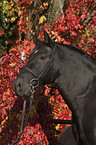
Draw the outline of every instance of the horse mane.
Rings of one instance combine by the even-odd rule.
[[[81,55],[85,55],[85,52],[75,46],[69,44],[68,46],[68,44],[64,44],[56,42],[56,44],[58,44],[62,46],[64,46],[70,49],[71,50],[75,51],[81,54]]]
[[[56,42],[54,43],[57,44],[61,46],[67,47],[67,48],[80,54],[83,55],[92,62],[95,63],[96,66],[96,59],[87,53],[83,51],[77,47],[69,44],[65,44]]]

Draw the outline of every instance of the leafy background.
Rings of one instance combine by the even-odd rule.
[[[13,80],[15,79],[19,72],[21,67],[26,63],[31,52],[35,45],[34,44],[32,37],[35,33],[39,39],[43,40],[43,31],[45,30],[54,41],[67,44],[71,44],[78,47],[78,49],[82,49],[86,53],[87,53],[96,59],[96,43],[95,39],[96,27],[96,12],[95,8],[96,2],[95,0],[71,0],[73,1],[65,0],[39,0],[41,1],[35,0],[5,0],[0,3],[0,140],[2,145],[7,144],[11,144],[17,137],[19,133],[21,119],[22,113],[22,108],[23,98],[16,96],[13,90],[12,85]],[[44,145],[54,144],[58,144],[57,140],[60,134],[68,125],[64,125],[60,124],[56,125],[52,123],[52,118],[59,119],[71,119],[71,112],[66,104],[63,99],[55,85],[50,84],[48,85],[46,84],[43,89],[41,88],[37,91],[35,95],[33,104],[31,108],[31,114],[27,125],[21,139],[18,143],[18,145],[25,144]],[[25,52],[24,60],[21,60],[21,52]],[[27,104],[28,102],[25,116],[27,116],[29,100],[28,97]]]

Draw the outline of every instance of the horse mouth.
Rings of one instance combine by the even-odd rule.
[[[20,97],[18,96],[25,97],[29,97],[31,94],[31,88],[29,84],[28,83],[24,83],[20,81],[22,80],[14,80],[13,85],[13,89],[16,95],[16,96]]]

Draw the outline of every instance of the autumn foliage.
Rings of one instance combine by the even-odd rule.
[[[1,131],[0,138],[2,144],[11,144],[18,136],[19,131],[20,127],[20,123],[22,114],[22,108],[23,98],[19,97],[19,99],[15,94],[12,87],[13,80],[14,80],[19,72],[21,67],[26,63],[31,52],[35,45],[31,37],[31,33],[33,33],[30,28],[31,26],[31,14],[29,15],[27,14],[28,10],[32,6],[33,2],[32,0],[25,1],[23,0],[19,1],[19,0],[15,3],[11,0],[9,4],[6,0],[3,4],[6,9],[4,9],[4,13],[9,12],[6,16],[6,26],[11,20],[11,23],[15,22],[16,26],[12,31],[16,30],[16,44],[10,43],[12,44],[8,54],[6,51],[3,51],[3,55],[0,59],[0,87],[1,85],[0,94],[0,133]],[[96,19],[95,0],[74,0],[72,1],[66,1],[67,6],[63,14],[59,15],[57,19],[53,22],[51,27],[47,22],[42,26],[39,35],[38,34],[39,39],[43,40],[43,30],[47,31],[50,36],[54,41],[62,43],[71,44],[76,46],[84,51],[96,59],[96,44],[95,40],[96,26]],[[43,92],[40,88],[36,93],[34,99],[28,124],[25,129],[24,133],[21,138],[18,144],[34,144],[46,145],[51,144],[56,142],[58,136],[63,129],[68,126],[62,125],[55,125],[52,123],[52,119],[71,119],[71,112],[66,104],[63,99],[55,85],[49,84],[44,87]],[[39,25],[47,18],[43,14],[42,17],[38,17],[38,12],[35,8],[32,10],[32,14],[36,11],[36,18],[37,16]],[[40,9],[42,15],[43,10],[48,8],[48,4],[45,0],[45,2],[37,7]],[[5,40],[6,30],[4,27],[0,27],[0,37]],[[25,52],[24,60],[21,60],[21,52]],[[27,101],[26,117],[28,110],[29,99]],[[13,8],[17,9],[15,14],[15,12]],[[5,43],[9,43],[8,39]],[[0,40],[1,43],[4,40]],[[10,11],[10,16],[9,14]],[[18,16],[17,14],[18,11]]]

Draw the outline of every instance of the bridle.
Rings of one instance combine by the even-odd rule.
[[[31,88],[33,86],[34,82],[37,82],[35,86],[34,87],[35,90],[38,86],[39,85],[39,81],[42,76],[50,65],[53,59],[53,57],[51,57],[46,64],[42,70],[37,77],[36,75],[35,75],[31,69],[26,66],[25,66],[22,68],[26,70],[34,76],[34,77],[35,78],[31,79],[30,84]]]
[[[52,51],[52,54],[50,58],[41,71],[38,75],[34,74],[32,70],[25,65],[22,69],[24,69],[30,73],[33,74],[31,75],[35,77],[31,79],[30,83],[31,91],[35,91],[38,87],[39,86],[39,82],[43,75],[46,71],[50,65],[53,61],[54,56],[55,52],[56,44]],[[36,50],[38,50],[38,45],[37,48]],[[35,81],[35,86],[34,84]],[[51,49],[51,48],[50,47],[50,49]],[[54,73],[53,74],[54,76]]]
[[[23,111],[21,123],[19,136],[18,137],[14,142],[14,143],[11,144],[14,145],[19,141],[21,136],[23,133],[28,121],[30,113],[32,102],[35,91],[38,87],[39,86],[39,82],[41,78],[46,71],[48,67],[49,67],[53,60],[53,56],[55,51],[56,44],[52,51],[52,54],[50,58],[44,67],[41,71],[38,76],[35,75],[32,70],[25,65],[25,66],[21,68],[24,69],[28,71],[28,72],[32,74],[32,76],[35,76],[33,77],[35,78],[31,79],[30,84],[31,92],[30,90],[31,94],[30,99],[29,110],[27,115],[27,119],[26,119],[24,127],[23,128],[24,119],[26,104],[26,98],[24,99],[23,106]],[[35,86],[34,84],[35,81]],[[38,47],[37,48],[38,50]]]

